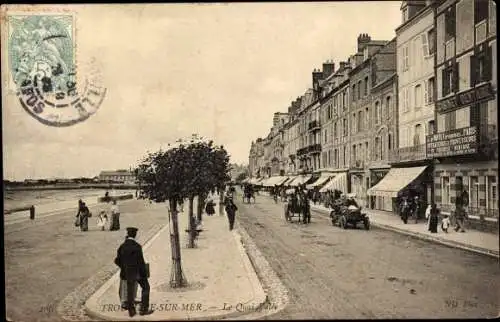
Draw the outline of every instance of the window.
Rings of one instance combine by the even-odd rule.
[[[430,55],[429,45],[428,41],[428,37],[427,33],[423,33],[422,35],[421,33],[422,48],[423,56],[426,57]]]
[[[436,44],[435,46],[436,40],[435,36],[436,37],[435,31],[436,30],[432,29],[428,31],[427,36],[428,45],[429,55],[433,55],[436,51]]]
[[[419,84],[420,85],[416,85],[414,91],[415,89],[414,96],[415,109],[417,109],[421,108],[422,104],[422,96],[421,85]]]
[[[375,154],[375,160],[379,160],[380,158],[380,148],[381,142],[380,144],[380,139],[381,138],[377,137],[375,139],[375,148],[374,146],[375,152],[374,150]]]
[[[367,96],[368,94],[368,83],[369,79],[367,75],[364,80],[364,96]]]
[[[392,104],[390,95],[387,97],[386,98],[386,113],[385,118],[387,119],[391,118],[392,114],[392,108],[391,104]]]
[[[392,144],[392,137],[391,133],[388,133],[388,151],[390,151],[391,150],[393,145]]]
[[[343,149],[343,165],[345,168],[346,164],[346,159],[347,153],[346,146],[344,146]]]
[[[405,23],[408,19],[408,8],[404,8],[402,11],[402,23]]]
[[[409,50],[408,46],[404,46],[403,49],[403,71],[405,71],[409,69]]]
[[[331,166],[331,160],[332,162],[331,157],[331,150],[328,150],[328,166]]]
[[[342,103],[343,111],[345,111],[347,103],[346,100],[346,94],[347,96],[345,89],[342,94]]]
[[[498,196],[497,181],[495,176],[488,176],[487,179],[487,209],[490,210],[494,210],[497,214],[498,212]]]
[[[369,110],[368,106],[365,110],[365,125],[366,129],[369,129],[370,125],[369,124]]]
[[[474,23],[477,24],[487,19],[488,15],[488,12],[489,0],[475,0],[474,3]]]
[[[451,40],[451,39],[455,38],[456,28],[456,14],[455,5],[452,5],[446,10],[445,15],[445,41]]]
[[[356,119],[356,113],[353,113],[351,122],[352,132],[353,134],[357,132],[357,131],[356,124],[357,126]]]
[[[335,122],[334,125],[333,134],[336,139],[338,136],[339,136],[337,130],[337,122]]]
[[[375,116],[374,114],[375,120],[375,125],[381,124],[380,123],[380,105],[378,101],[375,104],[374,112]]]
[[[415,131],[413,141],[413,145],[416,146],[420,145],[421,143],[421,131],[422,127],[421,124],[417,124],[416,126],[415,124]]]
[[[434,77],[432,77],[425,81],[424,87],[424,103],[425,105],[429,105],[433,103],[434,101]]]
[[[450,203],[450,181],[449,177],[441,177],[442,196],[442,204],[449,205]]]
[[[435,124],[434,120],[430,120],[428,123],[427,132],[428,135],[430,135],[434,133],[435,128]]]
[[[353,84],[352,87],[352,100],[355,101],[356,101],[356,84]]]
[[[364,120],[363,117],[363,113],[364,112],[360,111],[358,113],[358,120],[357,120],[358,122],[357,127],[358,131],[363,131],[363,124],[362,124]]]
[[[471,86],[484,82],[491,81],[492,79],[492,49],[488,45],[487,49],[475,56],[470,57]]]
[[[358,81],[358,85],[357,89],[358,91],[357,96],[359,100],[361,97],[361,81],[362,80]]]
[[[469,206],[473,208],[479,208],[479,181],[477,176],[471,176],[469,181],[469,197],[470,201],[469,202]]]
[[[458,63],[455,63],[451,65],[442,70],[442,90],[443,96],[447,96],[449,94],[453,92],[456,92],[458,88]]]
[[[343,124],[344,136],[347,136],[348,134],[348,127],[347,120],[345,117],[343,120]]]
[[[409,92],[407,88],[403,88],[405,89],[402,89],[402,97],[401,99],[403,107],[403,112],[405,113],[409,111]]]
[[[356,153],[356,145],[353,145],[352,148],[352,161],[356,161],[357,160]]]

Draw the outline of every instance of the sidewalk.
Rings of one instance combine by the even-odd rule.
[[[106,320],[153,320],[216,319],[236,317],[246,313],[250,313],[249,309],[256,308],[265,301],[266,295],[241,243],[237,230],[229,231],[227,217],[216,214],[212,216],[203,215],[203,230],[196,242],[198,247],[194,249],[187,249],[187,203],[184,207],[185,212],[179,214],[179,224],[182,266],[184,274],[188,282],[188,288],[171,290],[169,284],[171,268],[171,255],[169,227],[168,223],[159,233],[143,246],[145,260],[150,263],[150,306],[156,311],[152,314],[147,316],[137,315],[130,319],[127,311],[121,309],[118,295],[119,281],[119,273],[117,273],[86,301],[85,308],[89,315]],[[166,204],[153,205],[165,212]],[[138,297],[140,297],[141,291],[139,286]]]
[[[447,234],[443,232],[439,229],[437,234],[430,233],[427,229],[427,221],[421,218],[417,224],[409,220],[407,225],[403,223],[399,216],[394,214],[382,211],[367,209],[363,208],[363,212],[368,213],[371,225],[381,228],[412,236],[423,239],[432,241],[452,247],[459,248],[494,257],[499,258],[499,236],[494,234],[473,230],[467,230],[465,233],[455,232],[452,227]],[[324,206],[311,204],[311,208],[319,212],[329,214],[330,210]]]

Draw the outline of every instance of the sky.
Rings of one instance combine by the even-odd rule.
[[[178,139],[196,133],[223,145],[231,156],[231,162],[247,164],[251,141],[269,134],[274,112],[286,112],[290,103],[312,86],[312,69],[320,68],[326,60],[333,59],[337,66],[356,51],[356,41],[359,33],[367,33],[375,40],[392,40],[401,21],[399,1],[350,2],[258,3],[206,4],[90,5],[66,6],[64,10],[74,12],[75,17],[77,62],[95,58],[107,92],[99,110],[87,120],[68,127],[51,127],[38,122],[22,108],[14,93],[2,91],[3,179],[22,180],[26,178],[93,177],[103,170],[124,169],[135,166],[150,151],[155,151]],[[12,75],[8,69],[2,67],[2,87],[9,83]],[[6,58],[6,41],[2,41],[2,64]],[[19,8],[9,7],[12,13]]]

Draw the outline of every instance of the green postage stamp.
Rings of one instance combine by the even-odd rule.
[[[33,117],[44,124],[52,126],[69,126],[87,119],[96,112],[102,103],[107,90],[102,86],[102,77],[93,64],[95,57],[90,64],[78,63],[77,58],[77,45],[75,19],[75,15],[67,12],[56,13],[34,12],[11,13],[7,10],[6,17],[8,28],[7,48],[2,49],[7,55],[10,75],[9,80],[9,88],[15,91],[20,105]]]

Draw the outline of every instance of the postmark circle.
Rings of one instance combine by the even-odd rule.
[[[95,64],[95,58],[88,64],[79,65],[78,72],[84,76],[78,78],[75,60],[75,49],[73,33],[73,21],[71,16],[44,15],[10,17],[9,59],[12,77],[20,104],[29,114],[45,125],[61,127],[68,126],[84,121],[96,112],[102,103],[106,93],[106,89],[103,85],[102,78]]]

